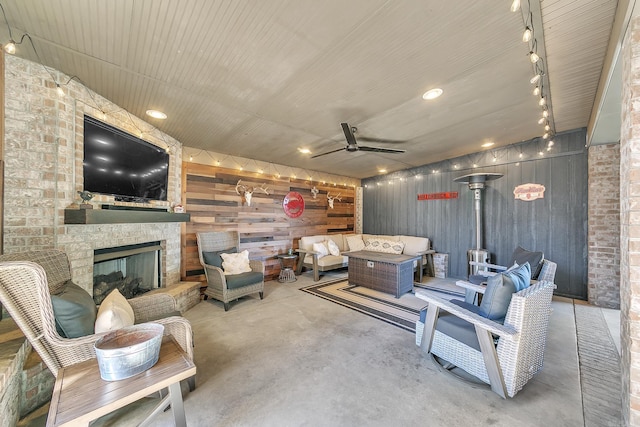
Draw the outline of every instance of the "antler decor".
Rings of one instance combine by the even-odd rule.
[[[329,204],[329,208],[333,209],[334,207],[334,200],[342,201],[341,200],[341,198],[339,197],[341,193],[339,193],[335,196],[331,197],[330,194],[330,192],[328,192],[327,195],[328,202]]]
[[[258,191],[268,195],[268,189],[264,183],[259,187],[249,187],[243,184],[241,184],[241,180],[238,180],[235,189],[236,189],[236,193],[242,197],[242,203],[248,205],[246,206],[251,206],[251,201],[254,191]]]
[[[319,192],[319,191],[315,186],[310,190],[312,195],[313,199],[316,199],[317,195]]]

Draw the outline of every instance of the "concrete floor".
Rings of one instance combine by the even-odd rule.
[[[248,297],[232,304],[229,311],[225,313],[220,302],[203,301],[185,314],[194,328],[197,389],[185,395],[186,422],[191,426],[419,426],[483,425],[498,426],[585,426],[583,411],[573,301],[565,298],[554,298],[544,368],[512,399],[505,400],[490,391],[489,386],[469,384],[443,371],[415,345],[414,334],[336,304],[300,291],[300,287],[312,284],[311,276],[306,273],[295,283],[281,284],[274,281],[265,283],[265,300]],[[145,399],[110,416],[101,418],[93,426],[134,425],[142,419],[153,403],[151,399]],[[170,412],[165,412],[152,425],[172,425]],[[616,311],[612,310],[604,315],[612,329],[616,331]],[[336,278],[328,274],[322,280]]]

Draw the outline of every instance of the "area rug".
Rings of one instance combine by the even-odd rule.
[[[341,279],[335,281],[303,287],[300,290],[360,312],[411,332],[415,332],[415,325],[423,308],[427,307],[427,303],[409,292],[396,299],[393,295],[358,286],[350,285],[348,280]],[[414,284],[415,286],[441,293],[444,298],[461,298],[458,294],[424,285]]]

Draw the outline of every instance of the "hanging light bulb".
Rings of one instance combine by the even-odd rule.
[[[56,91],[59,96],[63,96],[65,95],[64,91],[58,83],[56,83]]]
[[[549,131],[550,129],[549,123],[548,125],[547,123],[544,127],[545,131]]]
[[[530,60],[533,64],[534,63],[538,62],[540,58],[539,57],[536,52],[530,51],[529,56],[530,56]]]
[[[536,96],[540,95],[540,90],[539,86],[536,86],[533,91],[534,92],[532,92],[534,96]]]
[[[11,54],[15,54],[16,50],[15,42],[11,39],[6,43],[3,48],[6,53]]]
[[[538,124],[542,125],[546,120],[544,117],[542,117],[538,120]]]
[[[546,103],[546,99],[543,97],[541,97],[538,103],[539,103],[540,106],[544,106]]]
[[[519,155],[519,158],[523,158],[523,154],[522,151]]]
[[[543,110],[542,115],[544,118],[548,118],[549,115],[548,110]]]
[[[549,135],[548,131],[547,133],[543,134],[543,139],[548,139]]]
[[[541,74],[536,74],[530,79],[530,83],[532,84],[536,84],[540,81],[541,77]]]
[[[532,30],[527,26],[523,34],[522,39],[523,42],[529,42],[532,38]]]
[[[548,143],[548,147],[552,147],[554,145],[554,141],[552,140],[551,139]]]
[[[511,12],[515,12],[519,10],[520,8],[520,0],[513,0],[513,1],[510,8]]]

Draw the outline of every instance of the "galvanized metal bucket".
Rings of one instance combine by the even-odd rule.
[[[119,329],[111,332],[102,337],[94,344],[102,380],[111,381],[120,380],[134,376],[152,367],[157,362],[165,326],[155,323],[145,323]]]

